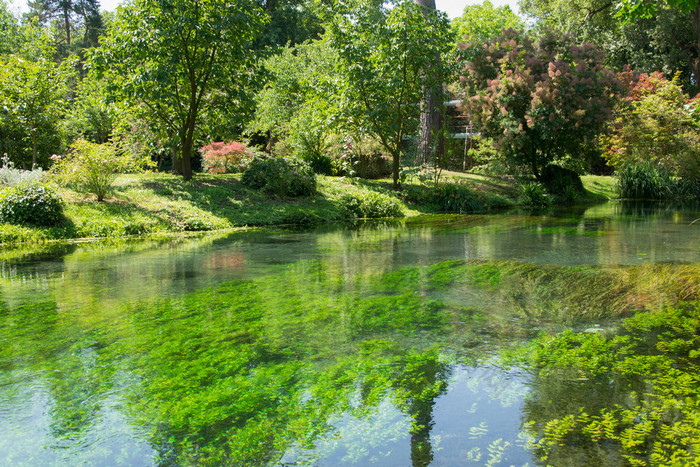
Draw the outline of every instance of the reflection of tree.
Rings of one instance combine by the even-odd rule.
[[[411,459],[413,467],[429,465],[434,460],[430,440],[430,433],[433,426],[433,409],[437,398],[445,392],[450,372],[449,366],[439,361],[436,354],[425,353],[410,356],[399,376],[393,384],[397,389],[397,398],[404,399],[399,401],[400,405],[406,404],[408,414],[412,417],[411,438]]]
[[[93,423],[101,407],[102,397],[111,385],[111,365],[97,354],[97,337],[84,332],[73,320],[68,319],[58,312],[57,303],[50,301],[40,301],[36,303],[24,304],[12,309],[0,308],[0,340],[3,344],[0,354],[0,370],[8,372],[3,375],[8,384],[24,384],[25,375],[32,375],[32,385],[47,388],[50,398],[50,427],[54,438],[74,440],[84,435]],[[21,369],[15,377],[12,372],[14,368]]]

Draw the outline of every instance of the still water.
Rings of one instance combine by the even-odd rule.
[[[555,333],[567,328],[613,330],[619,317],[686,297],[680,278],[696,273],[700,260],[700,213],[696,208],[612,204],[549,213],[427,217],[407,221],[301,231],[242,232],[191,238],[50,246],[34,251],[3,250],[0,254],[0,464],[5,465],[433,465],[539,465],[531,449],[535,435],[525,428],[549,416],[543,412],[577,403],[596,405],[595,397],[613,397],[592,389],[587,396],[558,389],[554,402],[529,369],[502,365],[499,354],[523,345],[539,333]]]

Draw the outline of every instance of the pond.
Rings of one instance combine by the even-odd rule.
[[[543,462],[533,446],[539,441],[537,427],[578,407],[592,408],[624,401],[629,394],[611,390],[609,384],[564,374],[544,379],[525,363],[504,363],[503,353],[516,352],[538,336],[554,335],[570,328],[596,334],[616,331],[623,317],[695,297],[700,259],[700,214],[698,207],[610,203],[605,205],[534,214],[442,216],[304,231],[275,230],[222,234],[185,238],[46,246],[33,251],[5,249],[0,254],[0,464],[7,465],[369,465],[537,465]],[[588,455],[572,448],[567,451],[572,466]],[[605,459],[621,459],[612,448]]]

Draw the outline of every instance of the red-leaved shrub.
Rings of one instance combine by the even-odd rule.
[[[203,168],[210,173],[232,173],[245,171],[249,166],[253,158],[245,144],[237,141],[230,141],[228,142],[213,142],[202,147],[200,151],[203,157]]]

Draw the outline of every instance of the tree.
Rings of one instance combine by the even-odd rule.
[[[313,3],[309,0],[257,0],[260,6],[268,16],[269,21],[264,34],[257,37],[254,43],[255,49],[283,47],[287,45],[292,46],[303,43],[309,40],[319,39],[323,31],[321,20],[314,11]]]
[[[441,158],[444,153],[444,139],[441,133],[444,117],[442,101],[444,101],[443,83],[438,83],[434,76],[429,76],[436,72],[433,70],[423,70],[425,81],[423,88],[423,97],[421,101],[421,106],[419,140],[418,154],[422,162],[426,163],[433,158],[436,162]],[[435,0],[414,0],[414,2],[422,7],[426,15],[434,14],[436,10]],[[438,55],[436,58],[436,62],[440,67],[442,58]]]
[[[462,79],[471,97],[464,103],[476,126],[485,136],[493,138],[497,146],[509,160],[518,165],[526,166],[537,179],[541,180],[544,169],[553,162],[579,159],[587,146],[591,145],[611,114],[616,94],[620,86],[613,73],[603,66],[602,52],[591,44],[575,45],[568,39],[550,35],[533,42],[525,35],[509,29],[501,37],[474,50],[473,59],[466,63]]]
[[[265,60],[265,68],[270,78],[265,86],[256,96],[256,117],[248,126],[248,132],[262,132],[268,134],[272,140],[281,140],[288,144],[296,155],[306,159],[319,158],[330,144],[330,136],[336,129],[334,118],[336,109],[333,103],[333,97],[338,95],[337,77],[333,73],[338,63],[337,52],[328,45],[327,41],[321,40],[282,49],[280,54],[274,55]]]
[[[624,22],[659,16],[665,10],[670,10],[680,14],[687,19],[691,26],[692,36],[692,40],[687,44],[681,43],[681,47],[687,47],[691,56],[689,63],[696,85],[700,76],[700,2],[697,0],[622,0],[619,5],[618,17],[622,18]]]
[[[605,150],[604,154],[610,164],[616,168],[643,163],[650,163],[673,175],[694,180],[700,179],[700,112],[695,101],[689,101],[678,82],[665,80],[661,73],[650,75],[641,75],[638,80],[633,80],[631,88],[616,113],[616,117],[609,135],[601,139]]]
[[[83,30],[82,47],[93,47],[98,45],[98,38],[103,28],[102,18],[99,9],[99,0],[34,0],[28,2],[29,12],[25,16],[30,19],[36,18],[40,24],[46,24],[56,18],[67,49],[69,53],[73,40],[73,33],[82,28]]]
[[[695,73],[692,64],[699,55],[698,39],[698,27],[688,9],[659,5],[655,6],[653,15],[642,15],[643,8],[630,11],[634,3],[641,6],[642,2],[599,0],[581,0],[574,2],[563,0],[522,0],[521,10],[535,20],[535,26],[540,32],[554,29],[573,36],[578,42],[592,41],[604,50],[607,64],[620,72],[627,65],[641,72],[663,71],[670,79],[679,70],[683,71],[682,79],[687,88],[692,85],[691,75]]]
[[[17,18],[12,13],[4,0],[0,0],[0,54],[6,54],[15,52],[17,47],[17,39],[19,36],[19,23]]]
[[[181,154],[181,173],[187,181],[192,177],[191,161],[195,139],[201,123],[200,114],[209,110],[217,94],[236,89],[238,82],[245,74],[251,58],[249,47],[264,22],[262,11],[252,2],[228,0],[137,0],[120,11],[109,29],[102,48],[92,55],[92,64],[113,82],[112,91],[139,102],[149,108],[154,116],[179,137]]]
[[[443,83],[446,79],[446,72],[438,58],[449,49],[449,35],[448,24],[444,14],[436,11],[428,11],[409,1],[402,1],[389,8],[375,1],[362,1],[351,6],[335,17],[328,30],[330,43],[339,53],[339,71],[343,77],[343,92],[341,107],[347,121],[361,133],[367,133],[377,138],[393,160],[393,184],[395,189],[399,188],[399,167],[405,139],[416,134],[420,112],[420,102],[423,96],[423,86],[430,88]]]
[[[490,40],[500,35],[502,29],[513,29],[520,30],[524,29],[524,25],[522,21],[507,5],[495,8],[489,0],[485,0],[482,4],[468,5],[464,8],[462,16],[452,19],[451,28],[458,42],[475,43],[482,43]]]
[[[68,92],[68,82],[73,76],[73,61],[66,60],[59,64],[50,59],[51,49],[44,43],[45,53],[38,53],[32,61],[15,54],[0,58],[0,153],[6,153],[12,162],[28,169],[37,165],[48,166],[50,156],[61,149],[61,129],[60,122],[66,108],[66,96]]]

